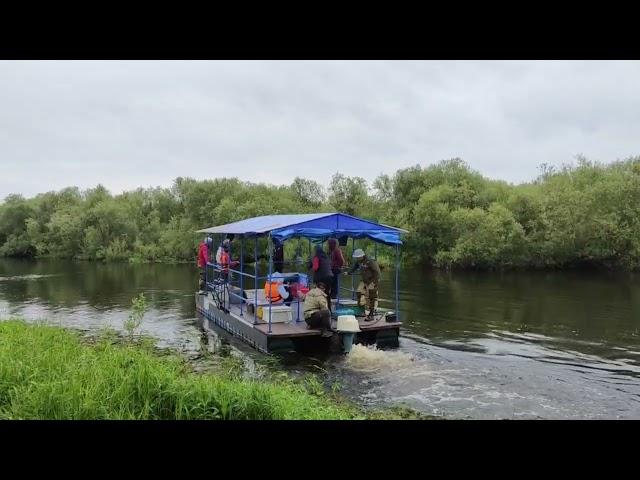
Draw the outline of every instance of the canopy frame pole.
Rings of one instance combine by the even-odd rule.
[[[273,258],[273,245],[272,240],[271,233],[269,233],[268,238],[269,262],[269,275],[267,281],[271,284],[272,280]],[[268,329],[268,333],[272,333],[272,323],[271,319],[272,309],[272,299],[270,293],[269,295],[269,312]],[[269,293],[272,291],[269,288]]]
[[[297,310],[296,323],[300,323],[300,279],[298,274],[298,282],[296,291],[297,299],[296,297],[297,306]]]
[[[296,323],[300,323],[300,282],[298,278],[298,282],[297,297],[296,299],[297,303],[297,310]],[[300,266],[299,264],[298,266],[297,259],[297,255],[301,253],[302,239],[303,238],[299,237],[297,238],[296,257],[294,261],[294,263],[297,271]]]
[[[254,318],[253,323],[256,324],[257,322],[258,294],[257,295],[258,284],[258,265],[257,260],[258,254],[257,256],[258,244],[258,237],[256,234],[255,238],[254,255],[254,292],[255,296],[254,305]]]
[[[396,321],[399,321],[399,278],[400,256],[400,251],[399,246],[400,245],[396,244],[396,258],[395,281],[395,309]]]
[[[241,300],[240,305],[240,316],[243,317],[244,292],[244,284],[243,280],[244,276],[243,262],[244,248],[244,236],[241,237],[240,261],[240,294],[243,299]]]
[[[207,258],[205,258],[205,262],[204,269],[205,270],[204,275],[205,282],[204,289],[205,294],[208,290],[208,267],[209,259],[210,255],[208,249],[208,245],[207,248]],[[211,235],[206,235],[208,236],[204,238],[211,238]],[[213,247],[213,238],[211,243]],[[207,243],[205,239],[205,247]]]
[[[230,308],[231,302],[231,292],[233,288],[233,281],[231,269],[232,248],[231,241],[229,241],[228,261],[226,275],[224,275],[224,287],[226,292],[226,296],[222,298],[225,300],[225,310],[228,314]],[[227,234],[224,236],[228,238]],[[226,299],[228,298],[228,304]]]
[[[339,271],[337,275],[336,286],[336,313],[340,305],[340,283],[341,271]],[[339,240],[336,248],[340,249]],[[328,300],[331,301],[331,299]]]
[[[353,275],[351,275],[352,285],[351,284],[352,296],[352,300],[355,300],[355,280]],[[352,262],[353,260],[353,254],[355,250],[355,237],[352,237]]]

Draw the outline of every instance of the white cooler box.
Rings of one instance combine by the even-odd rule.
[[[292,316],[291,307],[284,305],[271,305],[271,323],[288,323],[292,321]],[[263,306],[258,306],[258,318],[262,320],[263,323],[268,323],[269,319],[269,305]]]

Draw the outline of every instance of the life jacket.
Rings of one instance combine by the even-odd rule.
[[[223,268],[224,271],[228,271],[229,267],[230,260],[229,253],[223,250],[222,251],[220,255],[220,264]]]
[[[264,289],[266,299],[271,299],[271,302],[277,302],[283,299],[280,294],[278,290],[278,282],[272,282],[266,281]]]

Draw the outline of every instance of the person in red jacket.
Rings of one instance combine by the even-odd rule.
[[[228,278],[229,274],[229,267],[234,268],[239,265],[239,261],[232,261],[230,255],[230,242],[226,240],[224,241],[222,246],[222,250],[220,253],[220,259],[219,263],[222,268],[222,274],[224,278]]]
[[[328,241],[329,249],[329,254],[331,262],[331,268],[333,275],[331,287],[330,297],[334,299],[338,297],[338,279],[345,262],[343,254],[338,244],[338,240],[334,238],[330,238]]]
[[[199,293],[203,294],[205,289],[205,274],[207,262],[209,261],[209,251],[213,243],[211,237],[207,237],[199,244],[197,264],[199,269],[200,279],[199,285],[200,291]]]

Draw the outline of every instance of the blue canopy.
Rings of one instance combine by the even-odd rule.
[[[270,233],[273,238],[282,241],[296,237],[303,237],[318,240],[330,237],[338,237],[369,238],[375,241],[389,245],[403,244],[399,235],[407,232],[406,230],[379,224],[341,213],[320,213],[315,214],[275,215],[256,217],[232,223],[200,230],[199,233],[208,233],[233,234],[251,236],[258,236]]]

